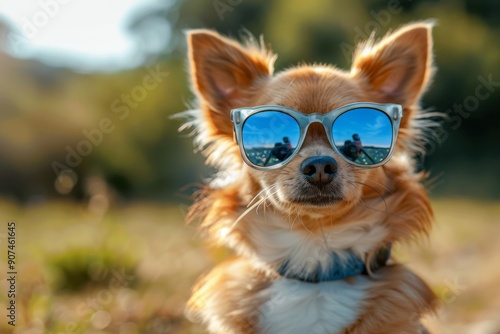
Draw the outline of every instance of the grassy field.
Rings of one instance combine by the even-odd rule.
[[[183,305],[196,278],[199,274],[227,255],[225,250],[206,250],[197,236],[195,228],[182,224],[185,207],[160,203],[136,203],[106,211],[97,205],[90,206],[68,202],[49,202],[20,206],[0,200],[0,234],[1,242],[0,277],[7,273],[7,221],[16,221],[17,314],[16,328],[7,325],[6,312],[8,283],[5,278],[1,280],[0,311],[0,333],[204,333],[201,329],[188,323],[182,316]],[[429,240],[396,248],[395,256],[410,266],[431,284],[440,299],[435,302],[443,305],[437,319],[431,319],[431,325],[440,333],[500,334],[500,288],[500,245],[497,241],[500,234],[500,203],[488,203],[464,200],[441,200],[434,200],[437,223]]]

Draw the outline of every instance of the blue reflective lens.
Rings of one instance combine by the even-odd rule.
[[[300,137],[300,127],[296,120],[291,116],[279,111],[262,111],[254,114],[248,117],[242,127],[242,142],[245,153],[249,160],[254,164],[258,166],[272,166],[284,161],[292,155],[297,147]]]
[[[366,165],[373,165],[379,163],[385,159],[389,153],[392,145],[393,130],[391,121],[386,114],[378,110],[370,108],[356,108],[348,111],[340,115],[335,121],[331,130],[335,146],[344,157],[359,164]]]

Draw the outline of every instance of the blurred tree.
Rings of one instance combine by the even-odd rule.
[[[496,152],[500,143],[500,133],[493,127],[500,122],[500,113],[495,111],[500,103],[500,71],[497,63],[500,58],[500,7],[496,1],[424,1],[372,0],[360,1],[320,0],[313,2],[294,0],[226,0],[204,1],[185,0],[167,3],[136,13],[130,19],[129,28],[144,49],[140,57],[146,61],[142,66],[118,73],[98,74],[82,74],[28,60],[18,60],[0,52],[0,157],[0,192],[25,200],[57,195],[56,178],[52,165],[54,161],[65,164],[69,148],[75,150],[86,137],[84,133],[97,128],[103,119],[110,119],[113,128],[74,169],[78,180],[60,196],[85,196],[84,180],[90,175],[101,175],[125,198],[173,198],[184,185],[199,181],[211,172],[202,167],[202,158],[192,153],[191,139],[177,133],[180,123],[168,117],[184,110],[193,97],[188,86],[185,56],[186,49],[184,31],[193,28],[210,28],[232,37],[265,36],[265,41],[279,56],[276,67],[278,71],[301,62],[319,62],[335,64],[346,70],[350,65],[350,52],[358,41],[367,37],[374,28],[379,37],[402,24],[412,21],[433,18],[438,22],[434,32],[437,73],[433,84],[423,99],[424,107],[449,114],[449,119],[443,122],[444,128],[429,145],[431,153],[423,164],[435,175],[444,174],[434,193],[444,195],[500,197],[497,187],[499,180],[500,157]],[[144,90],[144,78],[157,67],[166,77],[131,106],[123,99]],[[0,36],[4,39],[8,26],[0,26]]]
[[[184,0],[179,6],[180,17],[173,30],[179,31],[189,28],[210,28],[233,36],[244,29],[255,35],[265,34],[266,40],[278,54],[277,70],[303,61],[333,63],[347,70],[351,60],[341,52],[342,42],[352,46],[358,41],[367,37],[373,28],[380,37],[388,31],[408,22],[425,19],[437,19],[437,26],[434,32],[437,73],[433,84],[423,100],[424,107],[448,114],[450,118],[443,122],[443,130],[435,135],[429,145],[430,154],[425,161],[424,167],[440,177],[439,186],[433,191],[437,194],[468,196],[486,196],[500,198],[500,192],[497,188],[500,178],[496,172],[500,166],[500,159],[492,152],[500,142],[500,133],[491,128],[491,124],[499,124],[500,114],[494,111],[500,100],[500,70],[497,63],[500,58],[500,39],[499,28],[500,6],[498,2],[486,0],[474,1],[390,1],[386,0],[348,1],[317,1],[313,3],[296,0],[265,2],[257,0],[235,1],[219,1],[230,7],[221,15],[217,14],[216,2],[201,3],[191,0]],[[488,97],[482,100],[475,97],[476,90],[485,80],[490,81]],[[472,110],[459,114],[456,110],[456,104]],[[479,167],[482,173],[476,173]]]

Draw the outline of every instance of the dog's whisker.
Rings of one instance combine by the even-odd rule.
[[[297,212],[297,209],[292,207],[292,208],[289,212],[288,218],[288,222],[290,222],[292,214],[295,214],[295,218],[291,221],[290,230],[293,230],[293,226],[294,226],[296,220],[298,219],[299,215]]]
[[[382,212],[388,213],[388,206],[385,198],[378,190],[371,186],[365,183],[358,181],[351,182],[353,181],[349,182],[356,187],[357,187],[356,184],[359,184],[365,186],[370,189],[374,191],[380,197],[384,204],[385,210],[385,211],[379,209],[373,208],[370,209],[379,210]],[[365,207],[369,208],[371,207],[367,206]]]
[[[330,210],[331,214],[329,215],[330,221],[329,231],[327,236],[326,237],[327,241],[328,240],[333,232],[333,228],[334,222],[333,220],[334,214],[333,210],[334,212],[333,206]]]
[[[255,208],[259,206],[264,200],[265,202],[266,198],[262,198],[251,206],[246,209],[231,225],[231,228],[233,228],[249,213]]]
[[[385,190],[391,194],[393,193],[393,191],[385,186],[385,185],[373,179],[368,178],[367,181],[369,181],[374,183],[380,186]],[[362,182],[357,182],[360,183]]]
[[[264,204],[264,208],[263,213],[265,217],[266,210],[271,204],[270,202],[269,204],[265,203],[269,200],[269,198],[278,192],[278,190],[275,191],[271,193],[268,193],[268,195],[263,197],[263,201],[260,201],[256,208],[256,212],[258,215],[258,211],[261,205]]]
[[[325,250],[326,251],[330,250],[329,249],[328,244],[328,238],[326,234],[325,233],[323,226],[323,224],[319,224],[321,232],[321,234],[323,237],[323,243],[324,241],[323,247]]]
[[[255,195],[250,201],[247,205],[247,207],[251,206],[256,199],[263,193],[272,189],[272,188],[278,186],[275,184],[273,184],[269,186],[264,188]]]
[[[311,235],[316,236],[316,234],[311,231],[304,223],[300,218],[299,220],[302,225]]]
[[[379,195],[383,201],[385,206],[385,210],[378,209],[368,205],[360,198],[360,201],[364,206],[366,208],[376,212],[380,212],[390,217],[395,217],[405,219],[409,218],[404,215],[398,214],[397,214],[388,210],[388,206],[386,202],[386,200],[380,193]],[[353,182],[351,182],[352,185],[358,189],[360,188]],[[367,186],[366,184],[359,182],[355,181],[358,183]]]

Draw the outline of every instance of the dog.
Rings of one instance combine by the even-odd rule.
[[[187,31],[191,84],[197,100],[184,127],[194,128],[196,145],[206,158],[206,163],[218,170],[212,181],[197,195],[187,220],[201,220],[200,229],[210,241],[234,249],[235,257],[220,264],[198,281],[186,306],[186,315],[192,321],[202,323],[210,333],[332,334],[337,333],[427,333],[421,318],[435,311],[437,298],[427,284],[404,265],[395,263],[391,258],[391,246],[429,233],[433,220],[433,212],[422,182],[427,174],[415,171],[417,158],[424,152],[427,129],[436,125],[419,106],[419,100],[431,81],[434,72],[432,49],[432,22],[416,22],[402,27],[379,40],[372,38],[358,45],[349,72],[329,65],[300,65],[273,75],[276,56],[260,42],[254,39],[241,43],[205,29]]]

